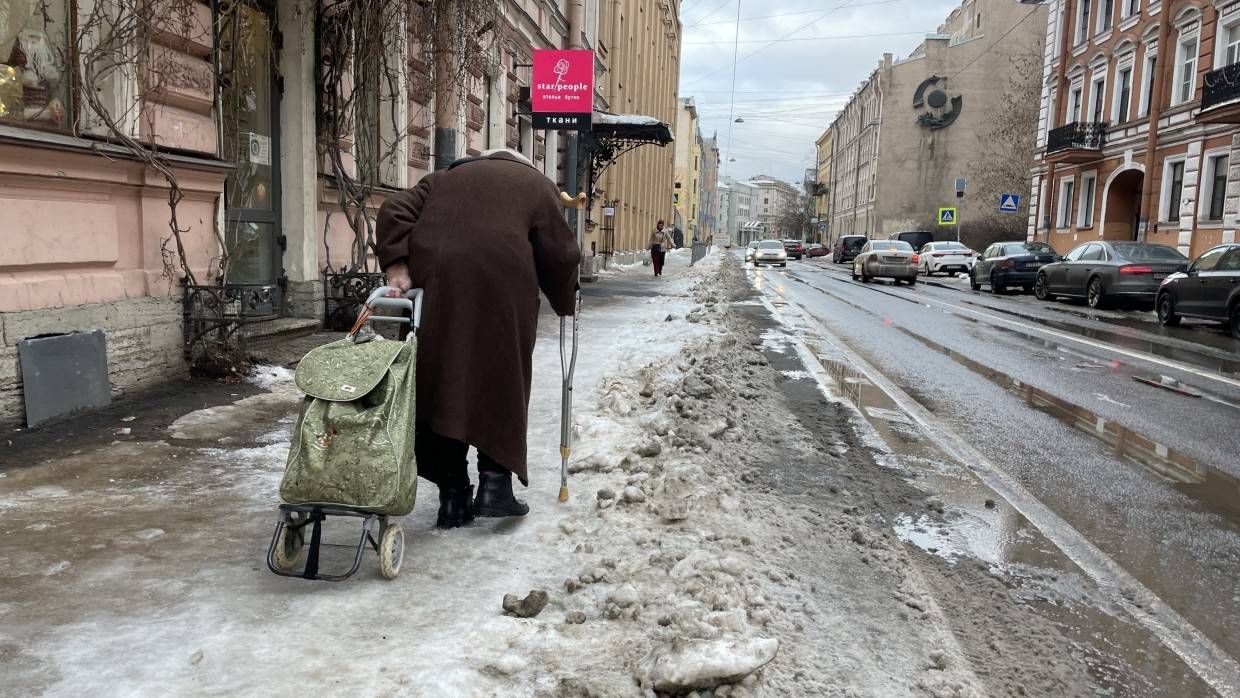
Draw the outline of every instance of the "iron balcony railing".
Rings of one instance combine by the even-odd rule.
[[[1074,122],[1051,130],[1048,135],[1046,151],[1048,154],[1060,151],[1074,149],[1099,150],[1103,147],[1107,124],[1103,122]]]
[[[1201,106],[1203,111],[1212,107],[1235,100],[1240,99],[1240,63],[1235,63],[1205,74]]]

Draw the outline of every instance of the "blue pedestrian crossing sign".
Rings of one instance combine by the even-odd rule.
[[[957,221],[957,209],[953,207],[951,208],[940,208],[938,211],[938,223],[943,226],[950,225],[955,225]]]
[[[1020,204],[1020,196],[1015,194],[1007,193],[1000,194],[999,211],[1005,213],[1018,213]]]

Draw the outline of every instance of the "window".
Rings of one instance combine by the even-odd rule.
[[[1079,256],[1080,261],[1105,261],[1107,256],[1103,246],[1095,243],[1087,246],[1084,252]]]
[[[1140,0],[1122,0],[1121,13],[1124,18],[1130,17],[1138,14],[1140,10]]]
[[[1202,255],[1192,264],[1191,269],[1199,272],[1214,270],[1223,255],[1230,248],[1224,247],[1218,247],[1208,251]]]
[[[1114,0],[1101,0],[1099,7],[1098,30],[1099,33],[1109,30],[1112,26],[1114,11]]]
[[[1114,115],[1114,122],[1118,124],[1129,121],[1133,69],[1130,64],[1127,68],[1121,68],[1117,76],[1117,80]]]
[[[53,127],[65,127],[70,79],[63,63],[68,37],[66,3],[13,2],[4,4],[0,19],[0,77],[0,120]]]
[[[1094,204],[1096,184],[1096,174],[1092,173],[1082,177],[1081,195],[1078,207],[1078,227],[1089,227],[1093,225],[1094,211]]]
[[[1067,228],[1071,226],[1071,213],[1074,196],[1075,186],[1075,181],[1071,178],[1061,180],[1060,188],[1059,207],[1058,217],[1059,221],[1059,227],[1063,228]]]
[[[1081,113],[1083,94],[1083,86],[1078,86],[1073,88],[1070,99],[1069,105],[1070,109],[1067,115],[1067,123],[1083,121]]]
[[[1182,38],[1177,47],[1176,60],[1176,71],[1174,79],[1174,94],[1173,105],[1183,104],[1192,101],[1194,96],[1197,65],[1198,38],[1195,34],[1186,38]]]
[[[1205,218],[1211,221],[1221,221],[1223,217],[1224,204],[1229,166],[1229,155],[1225,154],[1209,157],[1207,174],[1209,190],[1204,198],[1208,203],[1208,207]]]
[[[1185,164],[1183,160],[1166,163],[1164,167],[1164,181],[1165,191],[1164,220],[1168,222],[1178,222],[1180,218],[1180,208],[1182,192],[1184,168]]]
[[[1101,75],[1094,78],[1091,89],[1091,105],[1090,120],[1094,122],[1102,122],[1104,114],[1105,80],[1105,75]]]
[[[1090,245],[1087,244],[1079,246],[1068,253],[1065,257],[1065,261],[1075,261],[1079,260]]]
[[[1240,271],[1240,248],[1232,248],[1231,250],[1216,267],[1216,271]]]
[[[1216,44],[1218,49],[1215,59],[1215,67],[1219,68],[1240,62],[1240,21],[1233,20],[1231,24],[1221,27],[1217,34]]]
[[[1153,84],[1156,71],[1156,50],[1151,47],[1147,47],[1147,52],[1143,69],[1143,81],[1140,100],[1140,116],[1144,117],[1149,115],[1150,111],[1150,101],[1152,97]]]
[[[1091,15],[1090,0],[1080,0],[1076,22],[1076,44],[1084,43],[1088,36],[1088,28]]]

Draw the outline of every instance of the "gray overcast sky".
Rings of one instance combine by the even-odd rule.
[[[886,51],[905,58],[929,32],[934,32],[960,0],[684,0],[680,13],[684,31],[680,81],[680,97],[694,96],[701,118],[700,127],[705,138],[718,131],[723,171],[736,180],[766,173],[798,184],[806,168],[815,166],[815,142],[861,81],[868,76]],[[729,102],[732,83],[732,61],[738,2],[740,6],[738,57],[736,75],[735,116],[744,118],[744,123],[732,125],[731,150],[732,163],[727,163]]]

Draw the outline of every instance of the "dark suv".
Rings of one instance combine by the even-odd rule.
[[[844,235],[837,239],[832,248],[832,262],[837,264],[852,262],[868,240],[865,235]]]
[[[1177,325],[1183,316],[1225,323],[1233,337],[1240,338],[1240,244],[1225,244],[1210,249],[1195,260],[1186,272],[1172,274],[1163,280],[1156,297],[1156,308],[1159,321],[1164,325]]]
[[[925,245],[934,241],[934,237],[933,233],[926,231],[908,231],[890,234],[888,239],[904,241],[912,246],[914,250],[921,250]]]

